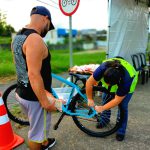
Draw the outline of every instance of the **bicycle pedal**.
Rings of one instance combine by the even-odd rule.
[[[88,115],[90,115],[94,112],[93,111],[91,108],[88,113]]]

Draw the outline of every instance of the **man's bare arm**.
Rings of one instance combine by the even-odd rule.
[[[49,111],[55,110],[54,103],[52,104],[50,104],[46,95],[44,85],[43,80],[41,76],[41,72],[42,62],[45,57],[46,57],[47,51],[47,50],[43,41],[42,42],[42,38],[37,34],[31,34],[27,39],[25,43],[23,48],[24,50],[25,56],[26,54],[26,58],[28,69],[28,74],[31,86],[38,99],[41,104],[42,107]]]

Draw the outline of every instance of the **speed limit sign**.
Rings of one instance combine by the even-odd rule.
[[[60,9],[64,15],[68,16],[72,16],[76,11],[78,8],[80,0],[59,0],[59,5]]]

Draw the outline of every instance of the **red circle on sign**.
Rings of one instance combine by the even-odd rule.
[[[59,0],[59,5],[60,9],[64,15],[69,16],[73,15],[77,10],[79,6],[80,0],[77,0],[77,4],[75,8],[72,12],[69,13],[64,11],[63,7],[62,9],[61,1],[63,0]],[[67,1],[68,0],[66,0],[66,1]]]

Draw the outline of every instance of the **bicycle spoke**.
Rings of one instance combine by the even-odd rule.
[[[80,119],[93,122],[97,122],[97,120],[93,119],[94,118],[88,119],[89,118],[77,117]]]
[[[118,117],[118,108],[113,108],[110,110],[103,111],[103,112],[96,115],[91,118],[86,118],[86,116],[82,116],[82,115],[85,111],[88,115],[88,113],[90,109],[87,105],[87,103],[83,102],[83,98],[81,96],[77,96],[76,98],[76,102],[74,110],[74,112],[81,110],[81,116],[74,116],[73,119],[76,124],[81,130],[90,135],[95,136],[101,137],[109,135],[116,131],[118,127],[117,123]],[[111,100],[111,96],[107,96],[102,98],[102,97],[96,90],[93,95],[93,100],[94,98],[95,105],[103,105],[110,101]]]

